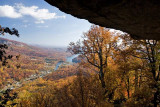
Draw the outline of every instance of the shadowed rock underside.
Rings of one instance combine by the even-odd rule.
[[[66,13],[70,14],[78,18],[85,19],[92,23],[105,27],[110,28],[114,28],[114,29],[123,31],[129,33],[133,38],[138,39],[153,39],[160,40],[160,0],[44,0],[46,1],[50,4],[58,8],[62,11]]]

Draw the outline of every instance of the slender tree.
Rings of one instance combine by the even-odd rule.
[[[103,69],[107,67],[108,59],[112,53],[112,50],[116,45],[118,37],[117,36],[113,36],[109,30],[105,28],[93,25],[92,25],[89,31],[85,33],[84,34],[82,44],[79,40],[77,43],[72,42],[69,44],[68,51],[69,51],[73,54],[79,54],[87,60],[87,62],[97,68],[99,72],[99,78],[101,82],[101,84],[104,89],[106,88],[106,84],[104,79],[104,75],[106,71],[106,70]],[[107,94],[107,89],[106,92]]]

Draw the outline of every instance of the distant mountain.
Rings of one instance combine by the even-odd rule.
[[[9,49],[8,47],[7,53],[8,52],[12,54],[19,54],[26,55],[32,57],[49,57],[56,58],[65,59],[66,55],[66,49],[62,48],[52,48],[48,47],[50,48],[39,46],[35,46],[29,45],[25,43],[12,40],[11,40],[4,38],[0,37],[0,44],[4,44],[8,45]]]
[[[39,48],[52,49],[50,50],[54,49],[52,50],[62,51],[66,51],[67,49],[67,47],[63,47],[53,46],[46,46],[34,44],[31,46],[39,47]]]
[[[10,46],[11,45],[17,45],[15,46],[23,47],[24,45],[28,45],[27,44],[20,42],[19,42],[12,40],[7,39],[0,37],[0,44],[6,44]]]

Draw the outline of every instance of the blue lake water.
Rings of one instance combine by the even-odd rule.
[[[79,54],[75,54],[77,55],[73,55],[66,58],[66,62],[72,63],[72,59],[76,58],[76,56],[77,58]]]
[[[77,57],[78,57],[79,54],[75,54],[77,55],[71,55],[73,56],[66,57],[66,62],[70,63],[71,65],[73,63],[72,60],[73,59]],[[56,65],[55,69],[53,70],[57,70],[62,63],[64,63],[64,61],[59,61]]]
[[[56,65],[55,69],[53,70],[57,70],[59,67],[63,62],[64,61],[59,61]]]

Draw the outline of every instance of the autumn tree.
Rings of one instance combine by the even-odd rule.
[[[154,82],[152,86],[149,87],[153,87],[154,95],[153,101],[154,107],[158,107],[156,106],[160,103],[159,100],[160,100],[159,95],[160,95],[159,90],[160,90],[159,87],[159,83],[160,77],[159,79],[160,72],[159,67],[160,61],[159,57],[160,53],[159,48],[160,50],[160,46],[159,41],[155,40],[135,40],[129,37],[129,35],[125,35],[123,38],[126,42],[127,46],[128,44],[128,49],[133,57],[143,60],[143,62],[147,63],[148,69],[149,67],[148,72],[152,74],[152,79]]]
[[[99,78],[101,82],[101,84],[104,89],[106,88],[106,84],[104,79],[104,75],[106,71],[106,70],[103,69],[107,67],[108,59],[109,57],[112,53],[113,48],[116,46],[117,41],[117,37],[112,35],[108,28],[101,27],[94,25],[92,25],[89,31],[83,34],[84,35],[83,38],[82,42],[78,41],[77,43],[72,42],[69,44],[68,51],[69,51],[73,54],[79,54],[83,57],[86,58],[87,62],[97,68],[99,72]],[[107,89],[106,92],[107,94]]]
[[[8,49],[8,46],[5,44],[0,44],[0,60],[2,63],[2,65],[6,65],[8,63],[7,60],[12,58],[14,56],[10,55],[6,56],[6,51],[4,50]],[[1,27],[1,24],[0,27],[0,35],[5,35],[3,34],[7,33],[11,35],[16,35],[18,38],[19,36],[18,30],[17,30],[14,28],[10,29],[7,27]]]
[[[8,46],[5,44],[0,44],[0,62],[2,66],[0,66],[2,69],[0,71],[0,75],[2,71],[3,73],[3,67],[1,67],[7,65],[8,61],[6,61],[10,59],[14,56],[12,55],[7,55],[6,50],[7,48],[8,50]],[[0,35],[5,35],[3,34],[7,33],[11,35],[16,35],[18,38],[19,36],[18,30],[14,29],[16,28],[10,29],[7,27],[1,27],[1,24],[0,26]],[[9,95],[7,91],[7,89],[5,94],[4,98],[5,99],[0,99],[2,101],[0,105],[1,106],[3,107],[4,105],[2,104],[6,104],[9,100],[13,100],[17,97],[16,93],[15,96],[12,97],[10,96]],[[14,106],[15,104],[11,105],[9,106]],[[4,78],[3,75],[2,78]],[[1,95],[0,97],[1,98]]]
[[[157,107],[158,104],[160,104],[160,96],[159,98],[160,93],[159,90],[160,92],[159,81],[160,70],[159,67],[160,63],[159,60],[160,62],[159,56],[160,52],[159,49],[160,49],[159,45],[159,41],[155,40],[145,40],[141,41],[144,47],[143,47],[139,50],[144,52],[141,53],[143,53],[145,57],[142,57],[147,60],[148,60],[150,69],[151,74],[152,72],[154,83],[155,81],[154,85],[154,89],[155,91],[153,103],[154,103],[154,107]]]

